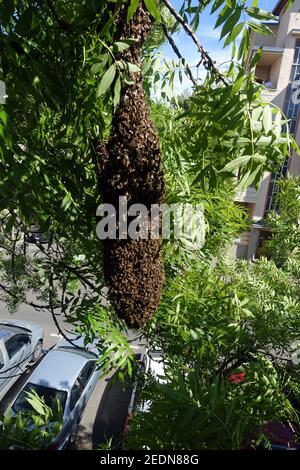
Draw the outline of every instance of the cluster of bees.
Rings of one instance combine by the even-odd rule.
[[[100,142],[95,143],[98,185],[103,198],[103,202],[113,204],[118,210],[119,196],[127,196],[128,205],[136,203],[145,204],[150,214],[151,204],[161,204],[164,193],[164,181],[161,163],[161,155],[157,135],[152,123],[144,94],[141,73],[132,73],[133,85],[122,84],[120,102],[113,118],[110,138],[106,145]],[[103,241],[104,255],[104,273],[110,299],[119,317],[125,320],[129,327],[138,328],[144,326],[156,310],[161,296],[164,279],[163,263],[161,249],[161,239],[109,240]],[[129,22],[126,21],[126,11],[120,13],[117,27],[119,40],[133,38],[138,40],[133,46],[121,53],[121,59],[140,66],[142,45],[151,27],[151,20],[149,14],[140,4],[135,14]]]

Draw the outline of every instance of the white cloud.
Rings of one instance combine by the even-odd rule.
[[[201,29],[201,25],[200,25],[197,31],[197,35],[198,35],[200,39],[201,37],[206,38],[219,40],[221,32],[221,28],[213,29],[212,25],[211,27],[204,26],[206,27],[202,28]]]

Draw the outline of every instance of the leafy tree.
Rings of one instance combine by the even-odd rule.
[[[152,403],[145,413],[137,409],[129,428],[129,433],[125,446],[131,448],[170,449],[239,449],[257,446],[268,440],[264,430],[268,421],[290,422],[299,425],[299,366],[292,362],[299,353],[300,305],[298,274],[275,266],[274,261],[262,259],[252,263],[246,261],[219,263],[214,267],[206,261],[198,261],[173,277],[166,289],[156,316],[148,328],[148,338],[152,346],[164,350],[164,380],[149,378],[144,384],[141,399]]]
[[[60,402],[53,403],[53,406],[50,407],[46,405],[44,399],[38,396],[33,389],[28,395],[27,399],[32,408],[32,412],[22,412],[12,415],[10,410],[0,417],[0,449],[7,449],[30,450],[45,449],[55,438],[59,432],[62,425],[63,411]]]
[[[134,443],[152,448],[238,448],[253,434],[254,441],[268,419],[296,419],[286,391],[285,369],[281,361],[272,359],[273,349],[289,350],[291,338],[286,329],[293,330],[293,339],[299,331],[298,291],[295,277],[292,277],[292,296],[287,293],[288,275],[271,263],[227,265],[223,257],[234,236],[246,227],[245,214],[232,201],[236,192],[258,183],[265,170],[282,163],[292,148],[298,149],[292,138],[281,130],[286,121],[277,108],[263,102],[260,95],[261,87],[254,82],[254,69],[259,52],[244,69],[250,46],[250,29],[265,34],[269,31],[264,21],[273,15],[245,2],[215,0],[207,2],[185,1],[178,13],[168,1],[135,1],[8,0],[0,4],[0,79],[5,81],[8,98],[0,108],[1,295],[13,311],[23,302],[48,311],[59,328],[59,317],[74,325],[88,340],[98,338],[103,374],[116,366],[120,372],[132,374],[134,355],[126,335],[129,324],[138,325],[125,315],[126,323],[110,293],[118,284],[106,281],[103,266],[105,266],[105,250],[96,237],[96,207],[120,193],[106,190],[114,178],[99,178],[97,168],[107,142],[123,142],[119,116],[124,116],[125,96],[131,96],[130,116],[133,117],[141,104],[147,114],[146,126],[152,132],[150,117],[152,117],[160,143],[166,202],[202,204],[207,234],[205,245],[200,250],[193,240],[167,240],[163,247],[165,279],[163,298],[151,321],[138,331],[152,343],[164,346],[169,385],[150,388],[152,398],[156,393],[164,400],[153,404],[150,414],[140,416],[145,430]],[[217,12],[216,26],[221,26],[221,39],[225,45],[232,45],[232,62],[227,71],[221,74],[195,34],[204,8]],[[199,60],[208,72],[203,83],[198,85],[171,33],[181,27],[192,39],[199,53]],[[34,257],[23,237],[33,223],[49,236],[47,245],[37,244]],[[193,86],[191,95],[181,102],[173,96],[177,76],[180,81],[186,73]],[[130,32],[148,25],[150,16],[156,25],[142,46]],[[172,407],[177,409],[174,424],[165,434],[149,437],[159,422],[163,431],[168,425],[164,416],[171,416]],[[172,46],[178,60],[166,61],[161,46],[165,36]],[[197,430],[193,439],[191,433],[177,435],[176,425],[187,412],[185,429]],[[227,377],[237,370],[245,373],[245,382],[234,387]],[[114,174],[129,182],[124,167],[115,165]],[[151,157],[145,157],[148,174],[152,174],[155,185],[162,177],[160,172],[148,173]],[[130,121],[125,132],[135,131],[134,137],[140,146],[144,135],[138,135],[138,125],[130,130]],[[144,157],[146,152],[135,153],[138,169],[139,157]],[[137,295],[153,294],[149,287]],[[144,176],[140,168],[136,173],[142,182]],[[273,336],[271,326],[277,321],[277,329]],[[141,87],[141,70],[144,78],[144,92]],[[139,316],[144,322],[146,306]],[[138,88],[138,101],[131,100]],[[284,291],[277,291],[277,281]],[[118,139],[112,140],[117,128]],[[35,301],[28,294],[35,292]]]

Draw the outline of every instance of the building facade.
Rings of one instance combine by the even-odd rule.
[[[262,46],[262,55],[256,67],[256,80],[266,86],[262,94],[263,98],[281,108],[289,120],[290,131],[294,136],[299,146],[300,138],[299,111],[300,107],[300,90],[297,95],[297,88],[300,89],[300,0],[295,0],[293,4],[288,7],[287,0],[279,0],[273,11],[278,20],[268,24],[274,35],[265,36],[252,32],[251,55]],[[265,218],[271,210],[276,209],[278,190],[277,180],[288,173],[292,175],[300,175],[300,157],[293,152],[286,160],[283,165],[275,169],[273,173],[265,172],[258,190],[252,187],[248,188],[244,193],[236,195],[235,201],[248,209],[251,230],[243,233],[235,241],[233,252],[235,257],[253,259],[259,256],[264,240],[270,236],[270,232],[264,223]]]

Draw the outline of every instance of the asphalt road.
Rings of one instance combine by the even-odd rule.
[[[79,449],[89,449],[96,448],[102,443],[108,440],[112,437],[115,443],[118,441],[118,437],[122,431],[126,417],[130,399],[131,391],[128,387],[124,387],[118,382],[112,379],[112,375],[100,380],[97,385],[86,408],[82,418],[77,438],[76,447]],[[48,349],[55,344],[61,338],[49,311],[38,311],[26,305],[22,305],[16,313],[11,315],[5,305],[0,301],[0,320],[12,318],[36,322],[44,328],[45,335],[44,344],[44,348]],[[3,399],[0,404],[0,411],[3,411],[7,406],[9,402],[18,392],[33,369],[28,369],[22,377],[16,382]],[[145,345],[142,341],[136,340],[132,343],[135,351],[138,355],[144,349]],[[70,325],[66,325],[60,324],[70,330]]]

